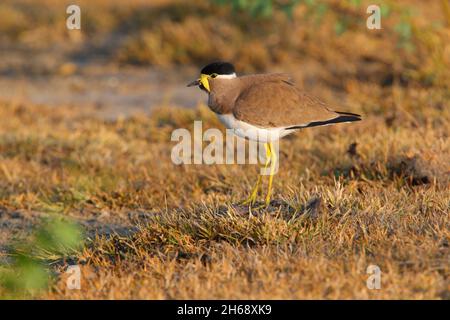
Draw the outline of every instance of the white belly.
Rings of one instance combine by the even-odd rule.
[[[277,140],[297,130],[286,130],[285,128],[281,127],[268,128],[268,129],[255,126],[239,120],[234,117],[233,114],[226,114],[224,115],[218,115],[219,120],[229,129],[232,129],[235,134],[240,137],[255,141],[262,142],[269,142]]]

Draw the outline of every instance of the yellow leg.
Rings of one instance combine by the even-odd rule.
[[[265,199],[265,204],[267,207],[270,203],[271,196],[272,190],[273,177],[275,172],[276,164],[277,160],[277,156],[275,152],[271,151],[270,175],[269,176],[268,190],[267,195]],[[269,143],[269,147],[272,151],[273,148],[271,143]]]
[[[245,205],[252,205],[255,203],[260,186],[262,178],[262,177],[263,176],[259,175],[256,183],[250,195],[243,203]],[[264,168],[267,168],[271,159],[271,151],[270,144],[266,143],[263,145],[265,146],[266,154],[266,160]]]

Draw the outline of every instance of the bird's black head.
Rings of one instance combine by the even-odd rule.
[[[234,66],[230,63],[226,62],[218,61],[209,64],[202,68],[201,72],[199,73],[203,74],[208,75],[214,78],[215,77],[219,75],[231,75],[235,74],[235,70]]]
[[[231,79],[236,77],[235,70],[234,66],[231,63],[219,61],[215,62],[209,64],[202,68],[200,74],[200,78],[188,84],[188,86],[199,86],[203,90],[210,93],[209,79],[219,78],[226,79]]]

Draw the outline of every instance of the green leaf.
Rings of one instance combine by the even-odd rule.
[[[36,232],[36,246],[40,249],[48,251],[52,253],[60,253],[65,254],[70,249],[74,249],[78,247],[82,241],[82,234],[80,228],[76,224],[60,219],[54,219],[46,222],[42,228]]]

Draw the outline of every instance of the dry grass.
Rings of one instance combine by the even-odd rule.
[[[42,298],[376,298],[448,298],[449,180],[450,149],[448,136],[449,108],[439,109],[430,105],[416,111],[420,117],[399,121],[368,114],[362,124],[307,130],[282,143],[281,167],[275,181],[275,201],[269,210],[262,210],[253,215],[235,204],[246,196],[257,172],[255,166],[174,166],[170,159],[170,132],[177,127],[191,128],[193,119],[205,119],[206,127],[219,125],[204,107],[194,111],[161,108],[150,117],[143,115],[111,122],[100,121],[87,114],[64,108],[53,109],[5,103],[1,108],[0,150],[2,157],[0,174],[2,210],[57,212],[76,217],[87,215],[98,217],[103,214],[120,217],[137,211],[132,223],[138,226],[137,231],[127,235],[95,236],[75,259],[83,264],[83,286],[81,291],[66,290],[63,277]],[[382,289],[378,291],[367,290],[365,269],[371,264],[379,265],[382,271]],[[404,94],[404,109],[415,103],[407,90]],[[305,209],[314,198],[320,199],[318,205]],[[352,142],[358,142],[356,150],[346,153]],[[439,94],[423,94],[426,101]],[[61,270],[66,265],[63,261],[56,270]]]

